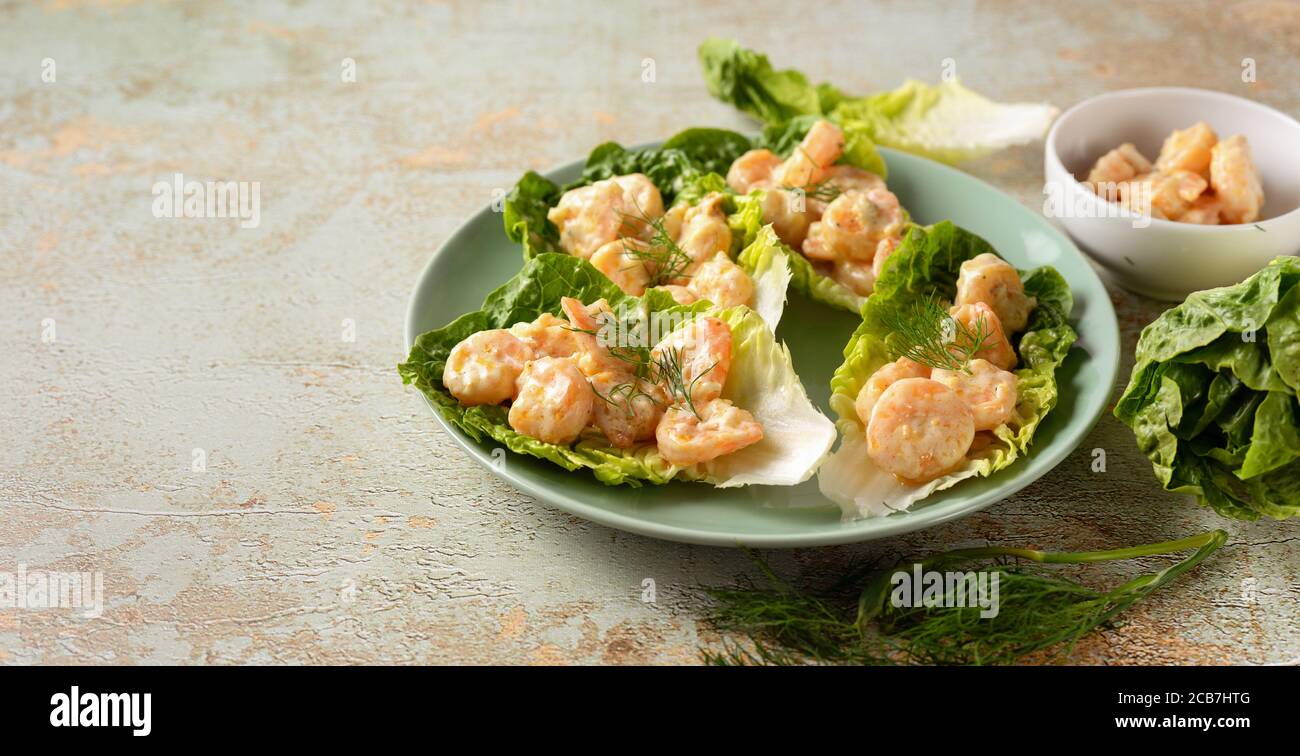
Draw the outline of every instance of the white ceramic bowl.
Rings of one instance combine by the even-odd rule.
[[[1278,256],[1300,253],[1300,123],[1285,114],[1247,99],[1208,90],[1166,87],[1123,90],[1089,98],[1063,113],[1050,130],[1045,147],[1046,213],[1060,221],[1075,241],[1125,287],[1158,299],[1180,301],[1193,291],[1239,283]],[[1266,198],[1260,221],[1251,224],[1208,226],[1123,215],[1080,183],[1098,157],[1122,143],[1130,142],[1154,162],[1166,135],[1203,120],[1209,123],[1221,140],[1239,133],[1248,139]]]

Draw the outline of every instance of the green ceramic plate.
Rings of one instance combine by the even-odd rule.
[[[701,544],[762,547],[800,547],[870,540],[923,528],[965,516],[1009,496],[1048,472],[1078,445],[1104,411],[1116,377],[1119,354],[1118,324],[1106,290],[1079,251],[1045,220],[993,187],[957,170],[911,155],[882,149],[889,168],[889,185],[918,223],[928,224],[948,219],[984,237],[1009,261],[1021,269],[1047,264],[1056,267],[1071,285],[1076,303],[1071,318],[1081,337],[1056,376],[1061,385],[1060,402],[1039,428],[1030,455],[991,477],[969,480],[925,500],[908,512],[842,524],[838,507],[820,494],[815,478],[796,487],[751,487],[721,490],[703,484],[679,483],[639,488],[604,486],[587,472],[569,472],[547,462],[506,452],[489,439],[477,444],[433,413],[449,434],[479,462],[518,489],[560,509],[604,525],[654,537]],[[520,249],[503,234],[501,214],[485,208],[453,234],[429,262],[414,289],[407,313],[405,339],[408,350],[415,337],[479,307],[485,295],[516,273],[522,265]],[[829,381],[858,318],[791,295],[777,336],[787,342],[811,399],[829,416]],[[550,179],[564,184],[580,175],[580,161],[548,173]]]

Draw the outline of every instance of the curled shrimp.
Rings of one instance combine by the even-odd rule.
[[[606,300],[598,299],[589,306],[572,297],[564,297],[561,301],[561,306],[572,327],[575,341],[577,345],[576,363],[583,374],[590,376],[609,371],[619,372],[627,369],[627,361],[619,359],[609,348],[619,345],[610,342],[614,316]]]
[[[580,350],[573,330],[568,322],[548,313],[544,313],[532,322],[522,322],[510,327],[509,332],[529,346],[534,356],[571,357]]]
[[[984,253],[962,263],[957,284],[956,305],[980,303],[986,303],[997,315],[1000,325],[1009,333],[1021,331],[1026,327],[1030,313],[1038,305],[1035,297],[1025,295],[1023,283],[1014,267],[992,253]]]
[[[655,436],[659,452],[667,462],[675,466],[684,467],[711,460],[738,451],[763,439],[763,428],[749,412],[734,405],[726,399],[715,398],[695,405],[696,413],[681,405],[670,406],[656,427]]]
[[[1224,224],[1241,224],[1255,222],[1259,217],[1264,197],[1258,174],[1252,159],[1249,144],[1244,136],[1236,135],[1220,142],[1213,147],[1210,168],[1210,182],[1222,204],[1220,216]]]
[[[694,303],[699,300],[695,293],[687,286],[675,284],[666,284],[654,288],[667,292],[679,305],[689,305]]]
[[[1017,380],[1015,375],[983,359],[972,359],[969,364],[969,372],[935,369],[931,375],[932,379],[950,388],[971,410],[975,431],[993,430],[1011,418],[1018,400]]]
[[[723,196],[715,192],[708,194],[694,205],[679,205],[672,208],[665,220],[665,229],[676,244],[695,262],[711,259],[717,252],[729,252],[732,241],[732,233],[722,206]]]
[[[518,393],[511,405],[508,415],[509,424],[516,431],[547,443],[566,445],[576,440],[591,418],[594,399],[590,384],[572,359],[545,357],[528,363],[518,378]]]
[[[865,428],[869,424],[874,406],[886,389],[895,382],[909,378],[929,378],[931,373],[930,367],[906,358],[900,358],[894,362],[888,363],[876,370],[863,385],[855,400],[855,412]]]
[[[1002,326],[1001,322],[993,309],[982,301],[971,304],[956,305],[949,309],[949,315],[973,334],[983,331],[987,336],[978,351],[970,357],[986,360],[1000,368],[1007,370],[1014,368],[1018,361],[1018,357]]]
[[[454,346],[449,355],[442,376],[443,384],[453,396],[466,406],[498,404],[513,397],[516,392],[516,380],[534,354],[526,343],[506,330],[497,329],[474,333]]]
[[[593,405],[592,421],[613,445],[620,448],[632,448],[638,442],[654,438],[657,426],[664,412],[665,397],[661,388],[655,384],[634,377],[631,373],[608,371],[591,376],[590,383],[596,399]]]
[[[560,232],[560,247],[571,254],[587,259],[600,247],[621,237],[648,238],[649,230],[643,219],[656,219],[664,214],[662,198],[657,187],[643,174],[630,174],[600,181],[564,193],[555,207],[548,210],[548,218]]]
[[[665,336],[651,351],[651,358],[656,366],[657,380],[667,383],[671,400],[694,402],[697,406],[720,396],[730,368],[731,360],[732,338],[729,326],[722,320],[712,317],[697,317]]]
[[[1208,178],[1211,161],[1211,151],[1218,139],[1211,127],[1206,122],[1199,122],[1184,130],[1175,130],[1165,140],[1155,163],[1155,170],[1164,173],[1172,173],[1178,171],[1188,171],[1198,174],[1204,178]]]
[[[641,296],[653,278],[645,263],[645,253],[649,246],[646,242],[635,239],[620,239],[608,243],[602,246],[591,255],[590,261],[595,268],[604,274],[625,293],[634,296]]]
[[[781,165],[781,158],[768,149],[755,149],[746,152],[736,159],[730,167],[726,176],[726,183],[738,194],[746,194],[753,188],[764,188],[772,183],[773,172]]]
[[[881,239],[899,236],[903,226],[903,212],[896,196],[886,189],[875,189],[867,192],[849,192],[839,195],[828,205],[820,220],[811,224],[807,237],[802,246],[804,254],[811,258],[826,261],[849,259],[871,262]]]
[[[877,466],[905,481],[916,483],[928,481],[947,473],[961,463],[971,446],[975,433],[973,416],[966,404],[955,392],[939,382],[925,378],[906,378],[895,382],[886,389],[875,404],[867,430],[867,454]]]
[[[1137,176],[1148,173],[1153,169],[1150,162],[1132,143],[1125,143],[1100,157],[1090,171],[1086,182],[1094,192],[1108,200],[1116,200],[1118,196],[1118,185]]]
[[[843,130],[827,120],[818,120],[809,130],[799,145],[786,161],[774,172],[774,176],[781,185],[788,187],[806,187],[819,183],[825,179],[827,170],[842,154],[845,142]]]
[[[816,217],[810,209],[810,202],[802,192],[771,187],[764,192],[761,201],[761,211],[764,224],[770,224],[780,240],[795,249],[799,249],[806,239],[810,225]]]
[[[728,308],[740,305],[747,305],[751,302],[754,292],[753,281],[745,270],[731,260],[725,252],[719,252],[712,258],[692,268],[689,272],[689,283],[686,287],[696,300],[701,299],[710,301],[719,308]]]

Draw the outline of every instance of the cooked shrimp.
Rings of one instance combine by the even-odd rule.
[[[840,260],[835,262],[831,274],[832,278],[860,296],[866,296],[871,294],[877,277],[871,263],[857,260]]]
[[[580,350],[573,330],[569,323],[548,313],[544,313],[532,322],[522,322],[510,327],[509,332],[526,343],[531,348],[533,356],[570,357]]]
[[[633,296],[641,296],[653,278],[645,263],[645,253],[649,246],[646,242],[635,239],[619,239],[603,245],[591,255],[590,262],[624,292]]]
[[[969,364],[969,372],[937,369],[932,372],[931,379],[945,385],[957,394],[971,410],[975,431],[992,430],[1003,424],[1011,417],[1018,400],[1017,380],[1015,375],[983,359],[972,359]]]
[[[689,272],[688,290],[698,299],[708,300],[718,307],[727,308],[749,304],[753,298],[754,290],[753,281],[745,270],[731,260],[725,252],[719,252],[712,258],[692,268]]]
[[[898,247],[901,240],[899,237],[888,237],[880,240],[878,244],[872,260],[872,271],[877,280],[883,272],[885,263]]]
[[[1206,193],[1193,202],[1191,206],[1178,220],[1187,223],[1194,223],[1206,225],[1216,225],[1220,223],[1220,215],[1222,207],[1222,201],[1212,193]]]
[[[617,347],[616,336],[613,326],[615,318],[606,300],[599,299],[589,305],[585,305],[575,298],[565,297],[561,301],[561,307],[573,328],[572,332],[577,345],[576,364],[584,375],[592,376],[602,372],[627,370],[627,362],[618,358],[610,351],[610,347]]]
[[[847,165],[833,165],[826,169],[823,183],[832,186],[841,193],[853,191],[868,192],[873,190],[886,188],[885,181],[878,175],[855,166]]]
[[[745,153],[734,161],[727,173],[726,182],[737,194],[747,194],[751,189],[760,188],[759,184],[771,184],[773,171],[782,163],[781,158],[768,149],[755,149]]]
[[[497,404],[513,397],[516,392],[516,380],[534,355],[528,344],[505,330],[498,329],[477,332],[455,345],[449,355],[442,377],[443,385],[464,405],[488,405]]]
[[[763,428],[747,410],[736,407],[726,399],[715,398],[706,402],[695,402],[695,408],[699,414],[698,418],[687,406],[674,405],[666,411],[654,432],[659,452],[670,464],[683,467],[711,460],[738,451],[763,439]]]
[[[870,262],[881,240],[899,235],[903,225],[903,213],[896,196],[886,189],[876,189],[868,192],[847,192],[835,198],[827,207],[820,220],[811,224],[807,238],[802,246],[805,255],[814,259],[830,261],[849,259]]]
[[[807,236],[810,224],[817,218],[810,210],[808,198],[795,191],[772,187],[766,190],[761,201],[763,223],[772,225],[774,231],[779,239],[796,250],[800,248]]]
[[[905,378],[890,385],[875,403],[867,429],[867,454],[876,465],[904,481],[918,483],[931,480],[953,469],[962,461],[974,438],[974,421],[971,411],[957,394],[939,382],[925,378]]]
[[[855,401],[855,410],[864,427],[870,422],[872,410],[880,397],[889,386],[898,381],[909,378],[930,378],[931,370],[929,366],[915,362],[907,358],[900,358],[894,362],[888,363],[875,371],[862,386]]]
[[[1150,161],[1141,154],[1133,144],[1125,143],[1100,157],[1089,173],[1087,183],[1091,185],[1094,192],[1109,200],[1117,200],[1117,185],[1121,182],[1127,181],[1139,175],[1149,173],[1152,168]]]
[[[697,317],[667,335],[652,349],[651,358],[658,367],[658,380],[676,383],[673,400],[681,400],[680,392],[690,392],[691,400],[698,405],[719,397],[730,369],[732,341],[730,328],[723,320],[711,317]]]
[[[1211,160],[1211,150],[1218,141],[1217,136],[1206,122],[1199,122],[1184,130],[1175,130],[1165,140],[1155,164],[1156,170],[1163,173],[1171,173],[1182,170],[1190,171],[1208,179]]]
[[[963,263],[960,268],[955,305],[983,302],[989,305],[997,315],[999,322],[1006,332],[1012,333],[1024,330],[1030,314],[1037,305],[1037,299],[1025,294],[1023,284],[1016,269],[993,253],[983,253]]]
[[[784,187],[806,187],[822,182],[826,175],[826,170],[842,155],[845,142],[843,131],[837,126],[828,121],[818,120],[809,130],[797,148],[774,173],[774,177]]]
[[[601,430],[612,445],[621,448],[631,448],[639,441],[654,438],[656,428],[662,415],[665,399],[661,387],[635,378],[630,373],[609,371],[592,376],[590,382],[596,398],[593,404],[592,421]]]
[[[594,398],[590,384],[572,359],[545,357],[528,363],[518,378],[518,393],[511,405],[508,415],[509,424],[515,431],[548,443],[566,445],[576,440],[591,418]]]
[[[732,241],[732,234],[721,204],[724,196],[717,192],[706,195],[698,204],[686,208],[682,213],[679,232],[666,227],[676,244],[694,261],[698,262],[710,259],[719,252],[729,252]]]
[[[647,237],[647,226],[639,218],[657,219],[664,213],[662,198],[654,184],[643,174],[631,174],[597,182],[590,185],[565,192],[555,207],[548,211],[548,218],[560,231],[560,246],[569,253],[587,259],[598,248],[618,238],[628,236]]]
[[[1210,168],[1210,182],[1222,203],[1221,218],[1224,223],[1233,224],[1251,223],[1258,219],[1264,198],[1257,171],[1253,162],[1249,145],[1244,136],[1235,135],[1213,146]]]
[[[1153,172],[1120,185],[1120,201],[1139,212],[1150,213],[1155,217],[1178,220],[1191,209],[1192,203],[1205,192],[1209,185],[1205,179],[1195,172],[1184,170],[1179,170],[1169,173]],[[1149,202],[1150,208],[1141,206]]]
[[[1009,370],[1015,367],[1018,357],[995,311],[988,305],[983,302],[976,302],[972,304],[956,305],[949,310],[949,315],[973,334],[983,330],[987,336],[981,347],[972,357],[986,360],[1002,369]]]

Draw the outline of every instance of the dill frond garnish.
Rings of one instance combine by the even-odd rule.
[[[953,550],[922,560],[906,560],[884,571],[867,564],[851,572],[827,593],[814,596],[782,582],[766,564],[754,557],[769,586],[705,589],[716,604],[710,620],[718,630],[733,636],[724,640],[720,650],[700,649],[704,662],[718,665],[861,664],[1012,664],[1039,653],[1046,662],[1065,656],[1082,637],[1111,621],[1134,604],[1189,571],[1226,543],[1227,532],[1215,530],[1180,540],[1094,552],[1055,552],[996,546]],[[921,606],[897,607],[891,598],[896,573],[912,571],[918,564],[924,570],[985,571],[998,578],[998,611],[991,617],[981,615],[982,608],[960,600],[964,588],[947,587],[937,601]],[[1041,565],[1098,563],[1172,554],[1193,549],[1193,554],[1161,570],[1140,575],[1109,590],[1097,590],[1055,575]]]
[[[969,363],[994,335],[983,318],[972,328],[954,318],[934,299],[918,300],[910,311],[886,310],[880,313],[880,319],[892,332],[886,341],[896,358],[903,357],[932,368],[969,372]]]
[[[673,240],[665,225],[663,218],[650,218],[638,208],[637,214],[622,214],[626,222],[628,218],[650,230],[650,237],[643,248],[633,243],[626,237],[623,241],[624,249],[628,256],[644,264],[652,280],[647,284],[650,288],[670,283],[678,279],[687,277],[685,272],[695,260]]]
[[[703,420],[693,402],[693,393],[697,383],[706,375],[710,373],[717,364],[716,362],[690,380],[686,380],[683,367],[684,348],[663,350],[658,357],[654,358],[655,368],[655,380],[665,388],[671,401],[678,400],[698,419]]]
[[[602,394],[593,384],[592,388],[597,397],[614,407],[622,407],[628,417],[633,417],[635,413],[633,403],[639,398],[646,398],[656,405],[661,402],[653,395],[643,390],[640,380],[634,378],[629,381],[621,382],[610,387],[606,393]]]

